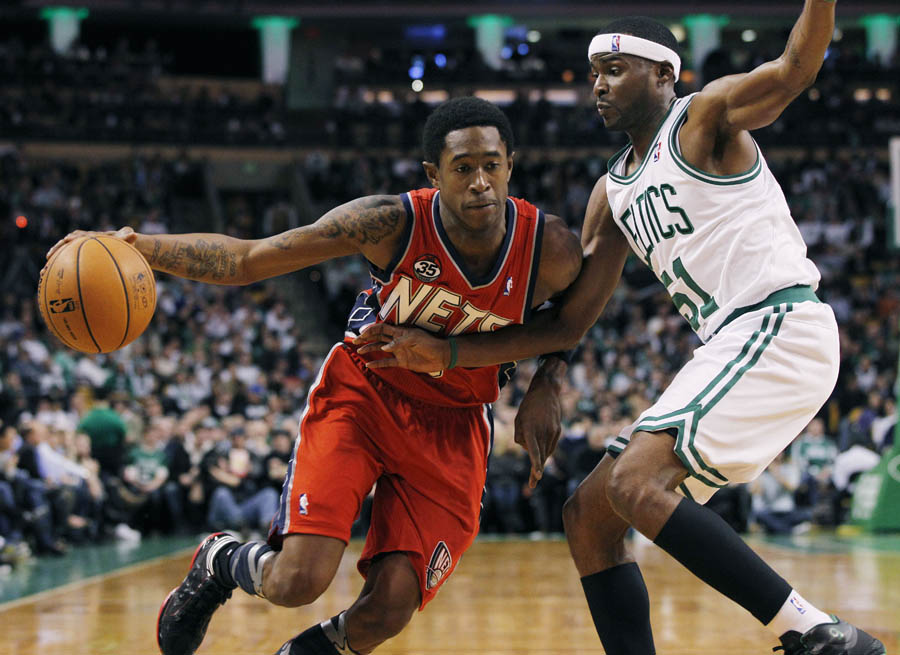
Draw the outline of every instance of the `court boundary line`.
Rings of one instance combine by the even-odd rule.
[[[67,583],[51,589],[44,590],[9,601],[0,604],[0,614],[20,606],[33,602],[38,602],[55,594],[68,592],[90,584],[152,566],[167,560],[185,556],[195,550],[197,546],[190,546],[168,554],[155,557],[142,561],[129,564],[111,571],[100,573]]]

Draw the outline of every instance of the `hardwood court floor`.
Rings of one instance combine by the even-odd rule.
[[[425,611],[416,615],[405,632],[376,651],[380,655],[505,655],[602,654],[564,541],[479,541],[472,548],[441,592]],[[154,633],[158,607],[167,592],[183,578],[191,553],[137,566],[94,580],[0,605],[0,655],[152,655],[157,652]],[[770,652],[775,642],[747,613],[704,586],[653,545],[642,541],[634,546],[651,594],[652,615],[658,655],[759,655]],[[752,541],[754,547],[809,599],[874,632],[885,642],[889,655],[900,655],[900,550],[840,549],[844,552],[808,552]],[[292,609],[277,608],[239,592],[213,618],[208,635],[197,654],[270,655],[290,636],[348,606],[362,586],[354,566],[361,544],[352,543],[332,587],[312,608]]]

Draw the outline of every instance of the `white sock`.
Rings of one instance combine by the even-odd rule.
[[[815,607],[799,595],[796,591],[792,590],[786,601],[773,619],[766,627],[778,637],[791,630],[803,634],[816,625],[833,622],[832,617]]]

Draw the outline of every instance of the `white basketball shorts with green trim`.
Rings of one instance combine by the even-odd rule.
[[[705,503],[721,487],[754,479],[790,444],[822,407],[834,388],[839,368],[839,336],[833,310],[825,303],[808,301],[795,303],[787,302],[742,314],[723,328],[707,343],[696,349],[692,358],[678,373],[658,401],[622,432],[608,448],[614,456],[626,447],[633,433],[640,431],[676,430],[675,451],[690,473],[678,491],[700,503]]]

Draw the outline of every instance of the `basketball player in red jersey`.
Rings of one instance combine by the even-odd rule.
[[[414,190],[400,196],[372,196],[355,200],[326,213],[316,223],[254,242],[218,235],[137,235],[127,227],[114,234],[136,245],[154,269],[195,280],[223,284],[248,284],[344,255],[361,254],[368,260],[375,286],[361,294],[350,316],[346,340],[332,348],[310,389],[292,459],[268,542],[239,543],[228,534],[212,534],[198,548],[186,579],[164,600],[158,622],[158,642],[163,655],[187,655],[198,648],[212,615],[236,587],[285,607],[310,604],[326,590],[336,571],[364,497],[377,480],[371,526],[358,568],[366,580],[360,595],[349,609],[285,642],[278,654],[368,653],[404,628],[414,612],[429,603],[476,536],[492,431],[489,404],[498,397],[501,367],[455,368],[423,374],[400,369],[368,370],[365,362],[382,354],[360,355],[351,341],[362,327],[373,322],[414,325],[445,335],[491,330],[525,321],[530,311],[567,287],[579,273],[582,255],[578,240],[557,217],[546,216],[527,201],[506,197],[513,161],[513,136],[508,120],[497,107],[474,97],[447,101],[429,117],[424,132],[425,170],[434,188]],[[566,365],[552,356],[543,362],[523,404],[532,433],[558,433],[560,411],[555,389]]]

